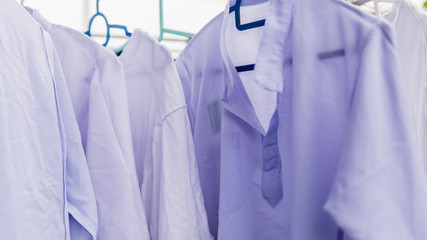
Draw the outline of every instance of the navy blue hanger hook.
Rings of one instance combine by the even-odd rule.
[[[265,19],[249,23],[243,24],[241,24],[240,10],[242,2],[242,0],[236,0],[236,1],[235,5],[230,7],[229,12],[230,13],[235,12],[235,23],[236,27],[239,31],[243,31],[254,28],[261,27],[265,25]]]
[[[233,12],[235,12],[235,23],[236,27],[239,31],[243,31],[255,28],[261,27],[265,25],[265,19],[248,23],[244,24],[241,24],[240,10],[242,2],[242,0],[236,0],[236,1],[235,5],[230,7],[229,12],[230,15]],[[250,71],[254,70],[255,66],[255,64],[248,64],[250,65],[237,66],[235,67],[238,73],[239,72],[243,72]]]
[[[103,18],[106,24],[107,30],[106,36],[106,40],[104,44],[103,45],[104,47],[107,46],[111,36],[110,34],[110,30],[111,28],[120,29],[124,30],[125,34],[129,37],[132,35],[128,30],[126,26],[121,25],[117,25],[109,24],[109,23],[105,15],[99,11],[99,0],[97,0],[96,4],[96,8],[97,12],[95,14],[91,19],[89,23],[88,31],[84,33],[90,37],[92,37],[91,30],[92,25],[95,18],[99,16]]]

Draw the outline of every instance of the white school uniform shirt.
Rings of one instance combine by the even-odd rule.
[[[411,2],[407,0],[395,0],[393,6],[393,10],[384,17],[394,25],[396,34],[398,54],[401,66],[407,94],[409,101],[409,107],[414,117],[418,135],[418,140],[422,153],[424,162],[424,166],[427,172],[427,13]]]
[[[65,134],[66,146],[66,179],[67,205],[68,212],[70,216],[70,234],[72,240],[95,239],[98,229],[98,223],[97,210],[95,196],[91,179],[86,159],[81,141],[81,137],[66,83],[59,58],[56,51],[52,51],[52,56],[53,62],[51,62],[53,74],[56,82],[56,88],[59,98],[60,111],[62,116]],[[53,43],[49,35],[49,40],[53,47]]]
[[[120,57],[125,72],[128,95],[129,108],[136,165],[140,188],[145,207],[151,238],[162,240],[200,240],[211,239],[209,232],[194,152],[194,147],[183,90],[170,52],[146,33],[136,29]]]
[[[64,240],[69,238],[67,191],[67,149],[68,145],[66,141],[68,131],[64,128],[70,125],[64,117],[66,109],[62,109],[64,101],[60,85],[61,69],[57,68],[55,50],[49,36],[28,14],[15,0],[0,0],[0,67],[0,177],[0,238],[19,240],[29,239],[40,240]]]
[[[98,214],[98,229],[97,240],[113,240],[122,239],[131,240],[150,239],[146,222],[143,205],[139,191],[135,169],[125,82],[122,66],[114,54],[91,39],[81,33],[66,27],[52,24],[45,20],[35,9],[32,15],[51,35],[61,61],[79,127],[96,198]]]
[[[254,29],[232,32],[236,25],[236,10],[230,10],[237,2],[231,0],[223,13],[214,19],[191,40],[176,62],[186,96],[194,137],[196,155],[211,232],[220,240],[250,240],[269,239],[292,240],[360,240],[373,239],[378,240],[427,239],[427,188],[415,132],[407,105],[403,79],[400,73],[393,29],[388,23],[340,0],[270,0],[266,17],[258,19],[248,19],[241,10],[241,25],[266,18],[255,55],[246,55],[246,62],[237,63],[232,55],[238,46],[243,50],[248,47],[244,38],[235,45],[233,34],[246,34]],[[267,132],[252,102],[259,102],[248,84],[242,81],[250,81],[277,96],[277,105]],[[236,64],[254,64],[254,72],[237,73]],[[256,8],[261,1],[246,1],[247,5],[241,8]]]

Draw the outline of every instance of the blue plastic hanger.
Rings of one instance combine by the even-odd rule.
[[[230,15],[233,12],[235,12],[235,23],[236,27],[239,31],[243,31],[255,28],[261,27],[265,25],[265,19],[257,21],[244,24],[241,24],[240,10],[242,2],[242,0],[236,0],[236,1],[235,5],[230,7],[229,12]],[[243,72],[250,71],[254,70],[255,66],[255,64],[248,64],[250,65],[237,66],[235,67],[238,73],[239,72]]]
[[[344,238],[344,233],[342,229],[340,228],[339,228],[337,236],[337,240],[343,240]]]
[[[91,18],[89,25],[88,31],[84,33],[90,37],[92,37],[91,30],[92,25],[94,20],[97,16],[99,16],[103,18],[106,24],[107,29],[106,40],[104,44],[103,45],[104,47],[107,46],[111,36],[110,33],[110,29],[114,28],[115,29],[121,29],[125,31],[126,36],[130,37],[132,34],[128,31],[126,26],[121,25],[117,25],[109,24],[107,19],[105,15],[99,11],[99,0],[97,0],[96,7],[97,11],[95,15]]]
[[[243,24],[241,24],[240,10],[242,2],[242,0],[236,0],[236,1],[235,5],[230,7],[229,12],[230,13],[235,12],[235,23],[236,27],[239,31],[243,31],[254,28],[261,27],[265,25],[265,19],[249,23]]]

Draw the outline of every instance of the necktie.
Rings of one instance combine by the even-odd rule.
[[[282,183],[281,162],[279,150],[278,145],[278,137],[279,115],[278,106],[275,112],[272,117],[268,131],[263,141],[263,161],[262,178],[261,185],[263,197],[270,205],[270,206],[274,207],[282,200],[283,196]]]

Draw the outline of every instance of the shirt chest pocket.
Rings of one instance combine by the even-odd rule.
[[[347,70],[348,69],[346,57],[346,53],[344,49],[337,49],[337,50],[322,52],[318,54],[317,58],[318,64],[316,65],[317,69],[314,73],[311,83],[315,88],[316,99],[327,109],[322,109],[329,114],[343,114],[342,109],[346,108],[348,101],[348,92],[350,81]]]
[[[231,132],[226,139],[223,140],[221,152],[221,174],[220,197],[220,201],[219,214],[223,215],[235,212],[243,205],[244,195],[244,184],[242,159],[241,146],[241,140],[239,132]]]

